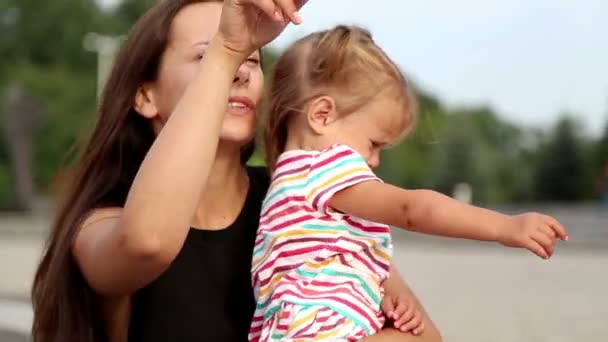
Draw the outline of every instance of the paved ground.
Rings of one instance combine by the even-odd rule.
[[[560,245],[554,259],[543,261],[522,250],[513,250],[491,244],[423,237],[399,231],[395,232],[396,249],[395,263],[415,290],[442,331],[447,342],[550,342],[608,341],[608,213],[600,214],[599,208],[553,208],[555,215],[569,227],[572,241]],[[41,225],[45,219],[27,219],[14,218],[0,218],[0,342],[23,341],[31,323],[31,312],[26,303],[29,287],[42,245]],[[7,330],[22,333],[8,335]]]

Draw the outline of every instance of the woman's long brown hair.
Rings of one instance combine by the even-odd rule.
[[[74,175],[57,212],[32,288],[32,299],[34,314],[32,337],[34,342],[95,342],[106,341],[107,337],[95,294],[84,278],[71,252],[71,247],[85,215],[95,208],[123,206],[134,178],[155,137],[151,122],[135,111],[133,107],[136,92],[142,83],[156,80],[161,58],[168,44],[172,22],[179,11],[189,4],[214,0],[164,0],[146,13],[133,28],[116,59],[101,98],[97,122],[76,166]],[[253,152],[253,141],[241,150],[241,160],[245,163]]]

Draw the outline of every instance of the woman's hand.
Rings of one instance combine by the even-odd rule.
[[[224,3],[219,27],[218,36],[225,48],[243,58],[244,58],[271,41],[279,35],[289,23],[300,24],[302,21],[298,11],[306,1],[304,0],[226,0]]]

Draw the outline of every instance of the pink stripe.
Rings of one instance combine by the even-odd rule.
[[[315,323],[325,323],[331,318],[338,315],[336,312],[332,312],[332,315],[323,317],[316,319],[308,325],[297,331],[294,335],[295,338],[314,338],[319,332],[331,330],[338,326],[343,324],[346,319],[345,317],[341,317],[335,324],[327,326],[322,326],[321,330],[317,331],[308,332],[309,329],[312,328]]]
[[[301,338],[304,337],[303,333],[307,332],[315,323],[322,323],[326,322],[335,315],[333,315],[334,314],[331,315],[318,318],[316,318],[307,325],[296,331],[293,335],[293,336],[297,338],[297,337]],[[323,308],[319,310],[318,314],[323,312],[327,310],[324,310],[329,308]],[[341,321],[343,320],[338,320]]]
[[[309,286],[314,286],[325,287],[321,290],[310,289],[301,285],[301,281],[304,279],[299,279],[289,275],[285,275],[283,279],[290,280],[294,282],[292,285],[297,288],[303,292],[313,292],[317,294],[334,293],[344,293],[350,296],[356,297],[357,300],[363,305],[367,305],[368,300],[365,298],[365,294],[360,288],[355,286],[355,282],[351,279],[347,280],[343,280],[339,283],[328,281],[323,281],[315,279],[305,280],[310,283]],[[352,292],[346,290],[342,286],[346,286],[352,290]]]
[[[318,162],[311,166],[311,172],[320,168],[336,160],[353,154],[353,151],[349,150],[345,150],[337,153],[325,159]]]
[[[288,169],[284,171],[276,173],[273,178],[272,180],[275,181],[279,180],[282,176],[283,177],[307,170],[310,166],[311,165],[303,165],[303,166],[296,168]]]
[[[335,324],[323,326],[323,328],[319,331],[321,332],[326,331],[330,331],[337,328],[337,327],[342,325],[345,323],[346,319],[345,317],[341,317]]]
[[[285,221],[275,226],[269,227],[263,230],[263,232],[275,232],[280,230],[284,228],[301,222],[309,220],[314,218],[312,215],[306,214],[305,215],[294,218],[290,220]]]
[[[311,154],[298,154],[298,155],[280,160],[276,165],[275,168],[275,170],[287,164],[297,161],[309,158],[313,157],[312,156]]]
[[[379,328],[374,320],[364,311],[360,309],[360,307],[352,305],[352,303],[339,297],[329,296],[325,296],[327,297],[321,298],[328,300],[336,302],[344,305],[348,307],[359,314],[359,315],[363,316],[376,332]],[[275,296],[279,297],[283,297],[285,295],[291,295],[297,298],[302,298],[300,294],[296,293],[291,290],[287,290],[275,293]],[[318,299],[316,298],[305,298],[308,299]]]
[[[341,254],[337,257],[339,257],[340,262],[344,265],[348,267],[352,267],[346,260],[343,254]]]
[[[322,250],[333,252],[336,254],[345,253],[350,253],[351,251],[342,248],[338,248],[337,246],[328,245],[323,247],[322,249],[317,246],[308,247],[280,252],[275,258],[258,269],[256,274],[260,274],[267,269],[273,267],[278,260],[285,257],[290,257]],[[295,264],[281,266],[274,269],[273,275],[280,273],[286,270],[290,270],[294,268],[299,267],[303,262]],[[262,280],[259,286],[261,288],[270,282],[271,276],[266,279]]]
[[[353,186],[355,182],[359,183],[367,179],[371,180],[375,180],[377,178],[371,175],[365,174],[364,175],[360,175],[349,178],[334,184],[320,192],[314,197],[313,202],[313,207],[316,208],[318,207],[318,203],[323,195],[337,188],[346,185],[344,184],[349,184],[348,186]],[[354,183],[350,185],[349,183]],[[327,208],[322,208],[325,209]]]
[[[356,259],[363,264],[364,264],[367,269],[368,270],[375,273],[375,269],[369,262],[364,259],[357,253],[352,253],[352,256]],[[367,249],[364,250],[367,251]]]
[[[308,212],[309,213],[313,213],[314,211],[313,209],[308,207],[304,205],[300,202],[295,202],[295,204],[291,205],[273,213],[272,215],[266,215],[260,220],[259,225],[262,226],[272,226],[274,222],[273,221],[277,219],[282,219],[286,216],[291,214]]]
[[[390,234],[390,228],[386,225],[365,225],[356,221],[354,221],[351,217],[347,216],[344,219],[348,224],[354,227],[366,232],[379,233],[383,233]],[[368,221],[372,224],[374,222]]]
[[[261,215],[261,217],[267,216],[269,212],[270,212],[278,207],[279,207],[290,201],[297,202],[304,202],[306,197],[302,196],[287,196],[280,200],[275,203],[264,211]]]
[[[379,260],[373,256],[369,250],[370,249],[365,249],[367,250],[363,250],[363,254],[364,253],[368,256],[370,260],[383,270],[388,271],[390,267],[390,265],[386,263],[381,260]]]

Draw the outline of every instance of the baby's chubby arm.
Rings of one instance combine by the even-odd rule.
[[[506,246],[526,248],[542,258],[547,258],[552,255],[556,239],[567,240],[566,230],[559,222],[550,216],[534,213],[512,216],[463,203],[431,190],[407,190],[385,183],[373,181],[367,181],[352,186],[338,192],[330,199],[329,206],[336,210],[372,221],[379,222],[409,230],[422,233],[449,237],[498,242]]]

